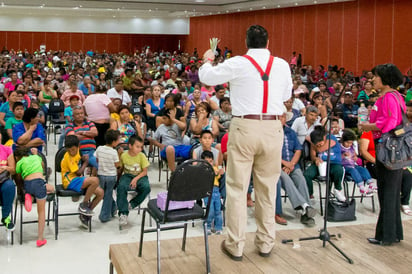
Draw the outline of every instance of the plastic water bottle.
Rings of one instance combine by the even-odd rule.
[[[367,108],[366,108],[364,103],[361,103],[361,107],[358,110],[358,123],[361,124],[367,123],[369,120],[369,113]]]

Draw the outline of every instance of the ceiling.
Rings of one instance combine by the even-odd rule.
[[[349,1],[353,0],[249,0],[159,0],[57,0],[0,0],[0,14],[11,14],[47,16],[100,17],[117,17],[122,18],[145,17],[157,17],[180,18],[238,12],[298,6]]]

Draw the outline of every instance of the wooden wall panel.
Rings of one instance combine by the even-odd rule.
[[[33,52],[33,37],[34,33],[32,32],[23,32],[21,33],[20,34],[20,42],[19,49],[23,51],[26,49],[30,52]]]
[[[66,51],[69,51],[71,47],[70,34],[71,33],[58,33],[59,47],[59,49]]]
[[[309,63],[313,66],[335,64],[360,74],[364,69],[370,70],[376,64],[386,62],[393,62],[404,71],[412,65],[412,38],[409,34],[411,29],[410,20],[410,12],[412,8],[412,1],[408,0],[359,0],[342,3],[335,3],[247,12],[226,15],[220,15],[226,17],[222,34],[222,38],[235,55],[244,54],[245,50],[244,46],[245,32],[250,24],[260,24],[266,27],[269,32],[269,48],[273,54],[289,61],[292,52],[294,51],[302,53],[304,63]],[[211,34],[208,26],[215,24],[214,20],[219,20],[217,16],[191,18],[190,27],[190,35],[186,41],[185,48],[198,48],[199,54],[208,48],[207,41]]]
[[[44,33],[45,35],[45,39],[46,49],[49,50],[59,50],[58,41],[58,34],[56,33]]]

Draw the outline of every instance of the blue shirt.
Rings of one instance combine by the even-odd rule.
[[[284,140],[282,150],[282,160],[289,161],[291,161],[296,151],[301,150],[303,149],[297,137],[297,134],[290,128],[286,126],[284,128]],[[300,168],[300,167],[298,163],[296,163],[295,168]]]
[[[148,103],[151,107],[151,113],[155,114],[156,115],[160,110],[161,109],[164,107],[164,102],[165,102],[164,98],[160,98],[160,102],[159,107],[154,104],[152,99],[148,99],[146,103],[147,105]]]
[[[356,128],[357,126],[358,119],[357,118],[359,105],[351,105],[343,104],[342,107],[343,115],[343,119],[345,124],[345,128]],[[353,115],[356,117],[349,117],[349,115]]]
[[[70,120],[67,120],[66,118],[66,125],[68,125],[71,121],[72,123],[73,117],[73,111],[71,106],[69,106],[65,108],[64,113],[64,117],[69,116],[70,118]]]
[[[82,84],[79,86],[79,90],[81,90],[85,96],[90,95],[89,92],[88,88],[86,88],[84,84]],[[95,92],[95,88],[93,84],[91,84],[91,94],[94,94]]]
[[[19,137],[23,135],[26,131],[25,126],[24,128],[24,123],[21,123],[14,125],[12,132],[13,142],[14,140],[13,148],[13,152],[16,148],[17,141],[19,138]],[[36,128],[32,135],[31,141],[32,140],[36,138],[39,138],[43,140],[46,144],[46,140],[45,131],[43,127],[40,123],[38,123]],[[42,152],[42,146],[39,146],[37,147],[38,151]]]
[[[335,136],[331,135],[331,140],[335,141],[335,145],[334,146],[330,148],[330,163],[333,164],[340,164],[342,163],[341,154],[341,148],[340,144],[336,138]],[[327,161],[327,150],[324,151],[319,153],[318,152],[318,157],[322,159],[322,161]],[[326,140],[328,140],[328,136],[327,135]]]
[[[4,121],[6,122],[9,118],[14,117],[14,114],[12,110],[10,110],[9,102],[8,101],[6,102],[0,106],[0,112],[5,113]]]

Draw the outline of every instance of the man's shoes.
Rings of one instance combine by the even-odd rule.
[[[304,214],[311,218],[314,218],[312,217],[316,216],[317,211],[316,213],[316,211],[313,207],[310,206],[306,207],[306,214]]]
[[[226,248],[225,243],[225,241],[222,241],[221,245],[221,249],[223,253],[229,257],[231,259],[235,261],[242,261],[243,257],[244,256],[235,256],[230,253]]]
[[[79,217],[81,224],[82,227],[86,229],[90,228],[89,227],[89,218],[91,218],[85,215],[81,214],[80,213]]]
[[[312,226],[315,225],[315,221],[314,218],[308,216],[308,214],[303,214],[305,215],[301,215],[301,220],[300,218],[301,223],[308,226]]]
[[[254,203],[251,197],[251,193],[248,193],[247,196],[247,207],[253,207],[254,205]]]
[[[266,258],[270,256],[272,250],[268,252],[262,252],[260,251],[258,252],[259,256]]]
[[[80,214],[88,216],[93,216],[94,214],[93,210],[90,209],[86,204],[82,203],[80,203],[79,206],[78,210]]]
[[[286,220],[278,214],[276,214],[275,217],[275,222],[278,224],[283,225],[287,225],[287,220]]]

